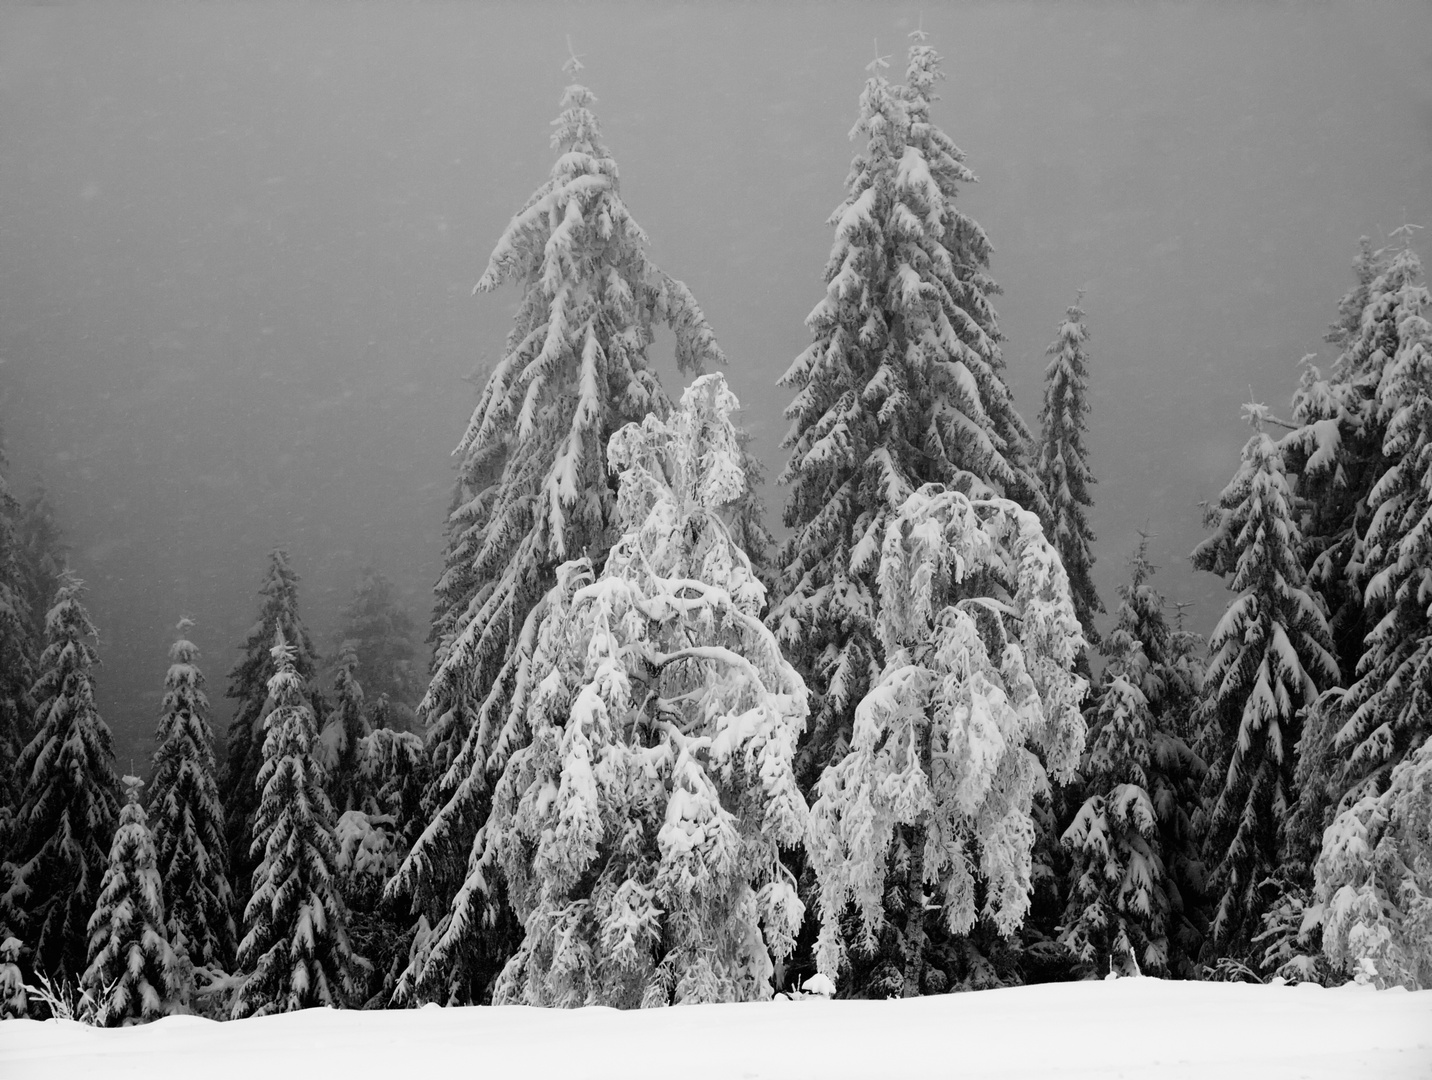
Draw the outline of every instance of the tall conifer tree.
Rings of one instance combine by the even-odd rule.
[[[1130,955],[1144,973],[1191,975],[1204,932],[1201,905],[1204,877],[1196,825],[1203,816],[1199,790],[1208,770],[1184,738],[1202,679],[1189,636],[1168,627],[1162,598],[1147,582],[1153,571],[1147,557],[1147,536],[1143,536],[1130,562],[1132,578],[1119,588],[1121,601],[1114,626],[1103,642],[1108,659],[1093,709],[1088,748],[1081,769],[1083,803],[1062,839],[1074,858],[1062,940],[1097,973],[1108,971],[1112,962],[1125,966]]]
[[[1041,513],[1047,509],[1028,461],[1030,439],[1004,384],[997,323],[989,298],[997,289],[987,273],[991,245],[981,228],[954,204],[958,185],[975,180],[960,150],[928,117],[940,58],[918,32],[911,48],[905,88],[889,83],[883,58],[871,63],[852,137],[862,141],[847,180],[847,197],[829,219],[837,235],[825,271],[826,295],[806,319],[813,341],[780,380],[797,393],[785,412],[792,425],[783,445],[792,453],[780,480],[792,486],[784,521],[793,531],[778,555],[783,597],[769,619],[814,692],[813,721],[802,756],[802,779],[809,784],[825,761],[837,758],[849,738],[854,709],[882,668],[883,655],[876,631],[879,548],[886,525],[909,495],[927,481],[957,486],[973,494],[1006,495]]]
[[[118,789],[112,769],[112,737],[95,704],[92,668],[98,663],[95,648],[96,632],[81,602],[82,583],[65,575],[46,620],[47,645],[39,661],[39,676],[31,692],[37,704],[34,735],[19,758],[19,775],[25,779],[17,816],[21,827],[5,904],[8,910],[23,912],[23,941],[32,948],[35,965],[55,979],[77,980],[86,968],[87,928],[106,868],[118,810]]]
[[[1382,450],[1387,466],[1368,495],[1370,519],[1365,540],[1365,602],[1370,628],[1347,701],[1351,714],[1336,740],[1346,762],[1344,801],[1385,790],[1392,769],[1432,735],[1432,327],[1426,318],[1432,304],[1416,254],[1407,245],[1394,256],[1384,277],[1399,286],[1364,315],[1364,322],[1377,322],[1395,329],[1380,345],[1391,354],[1378,388],[1376,417],[1385,427]]]
[[[169,940],[156,853],[140,793],[143,783],[135,776],[125,776],[126,802],[122,809],[97,903],[89,924],[89,965],[80,981],[95,1003],[95,1023],[106,1028],[154,1019],[185,1007],[192,989],[184,966]]]
[[[508,225],[477,286],[491,292],[510,280],[521,288],[516,320],[456,452],[462,460],[460,500],[450,522],[448,564],[440,582],[433,677],[419,710],[428,727],[436,781],[427,798],[435,818],[404,863],[392,890],[412,895],[431,920],[443,916],[465,871],[467,853],[486,806],[493,741],[506,715],[522,654],[532,648],[536,628],[528,616],[553,583],[557,565],[585,554],[600,564],[614,538],[616,484],[604,455],[615,430],[650,413],[665,417],[671,406],[646,358],[659,323],[674,331],[677,368],[694,375],[724,360],[704,316],[686,286],[654,266],[646,253],[647,239],[620,197],[617,166],[601,137],[589,89],[574,82],[566,88],[551,141],[559,157],[549,177]],[[471,992],[466,962],[455,960],[459,1000]],[[563,69],[574,80],[581,66],[574,56]]]
[[[192,623],[183,618],[178,625],[179,636],[171,647],[150,786],[150,808],[169,939],[195,965],[227,971],[233,962],[236,934],[223,809],[218,791],[212,733],[198,650],[184,633]]]
[[[1213,632],[1203,702],[1214,742],[1210,776],[1212,802],[1207,854],[1214,867],[1212,885],[1217,904],[1211,931],[1217,944],[1236,953],[1248,945],[1264,906],[1258,887],[1276,869],[1295,791],[1293,754],[1301,729],[1300,712],[1340,676],[1322,604],[1306,584],[1297,511],[1277,444],[1261,429],[1268,413],[1262,405],[1247,406],[1255,432],[1244,448],[1241,467],[1207,517],[1215,532],[1192,553],[1193,566],[1228,577],[1236,596]]]
[[[258,861],[244,918],[246,931],[238,951],[238,967],[245,977],[233,1009],[236,1018],[322,1006],[340,1007],[350,1004],[360,961],[352,955],[346,928],[346,912],[334,878],[336,855],[332,808],[324,789],[324,778],[314,759],[317,737],[316,719],[305,695],[305,681],[297,669],[297,650],[286,642],[280,629],[272,653],[275,670],[267,688],[274,705],[264,720],[263,764],[256,781],[261,791],[254,822],[253,851]]]
[[[236,701],[237,709],[229,726],[221,790],[225,809],[229,861],[238,901],[243,904],[254,865],[251,856],[254,817],[259,799],[255,781],[263,762],[263,723],[269,700],[269,682],[276,671],[272,648],[276,633],[280,632],[293,651],[294,670],[302,682],[302,690],[321,727],[326,714],[325,704],[312,685],[318,664],[311,638],[299,615],[297,597],[298,576],[291,568],[286,550],[274,548],[260,593],[262,600],[259,617],[243,643],[243,656],[231,671],[226,696]]]
[[[1041,411],[1038,473],[1051,511],[1046,530],[1064,562],[1078,616],[1087,641],[1097,646],[1099,638],[1092,618],[1105,610],[1091,579],[1094,557],[1090,548],[1095,538],[1086,516],[1093,504],[1089,487],[1095,482],[1087,464],[1085,415],[1089,412],[1086,345],[1089,335],[1078,303],[1068,309],[1054,341],[1045,352],[1052,358],[1046,368],[1043,407]]]

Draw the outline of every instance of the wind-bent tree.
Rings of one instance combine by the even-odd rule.
[[[872,950],[885,921],[889,892],[899,894],[904,995],[911,996],[922,988],[927,913],[939,913],[949,933],[967,934],[982,915],[1005,937],[1017,931],[1029,907],[1032,886],[1033,800],[1052,777],[1068,782],[1084,748],[1085,724],[1079,709],[1088,684],[1072,670],[1084,644],[1062,564],[1034,514],[1003,498],[968,499],[963,493],[928,484],[911,495],[886,529],[880,545],[878,630],[886,663],[877,681],[857,709],[849,753],[822,773],[811,812],[811,856],[819,881],[821,927],[816,956],[820,971],[835,978],[848,946],[841,919],[850,904],[858,915],[858,946]]]
[[[205,679],[198,665],[199,650],[185,635],[192,621],[180,619],[177,638],[170,650],[161,717],[157,731],[149,803],[169,941],[195,966],[226,971],[232,966],[236,945],[234,903],[229,877],[224,812],[219,796],[208,700],[203,688]]]
[[[975,180],[958,148],[929,117],[940,58],[919,33],[909,51],[906,86],[891,85],[883,58],[871,63],[852,137],[862,140],[847,180],[847,196],[830,219],[836,236],[825,270],[826,294],[806,319],[813,341],[780,380],[796,394],[785,412],[792,425],[783,444],[791,455],[780,481],[792,486],[784,521],[793,531],[778,555],[781,599],[768,619],[813,691],[812,725],[801,756],[802,781],[811,782],[825,762],[839,759],[851,735],[854,709],[883,669],[877,577],[884,531],[911,493],[929,481],[959,487],[974,496],[1000,494],[1044,514],[1047,508],[1027,458],[1031,440],[1003,380],[997,321],[989,298],[998,288],[988,276],[990,245],[982,229],[954,203],[959,185]]]
[[[730,534],[729,518],[747,487],[732,413],[737,405],[720,374],[696,380],[668,422],[651,415],[611,439],[610,463],[620,477],[618,516],[624,530],[598,575],[588,558],[567,562],[540,608],[536,638],[523,646],[512,705],[497,740],[503,769],[453,913],[426,962],[440,967],[463,936],[478,932],[485,898],[499,877],[526,933],[497,981],[493,1002],[629,1007],[770,997],[774,962],[791,952],[805,911],[780,854],[803,840],[807,814],[790,765],[805,713],[804,687],[759,617],[766,591]]]
[[[418,711],[429,728],[435,780],[427,800],[434,819],[406,860],[390,890],[410,896],[432,923],[444,918],[465,874],[467,853],[488,805],[496,739],[512,700],[521,651],[535,640],[534,607],[553,585],[557,565],[585,554],[599,567],[616,535],[616,483],[604,457],[610,436],[626,423],[669,413],[670,404],[647,360],[656,326],[664,324],[674,332],[677,368],[690,375],[724,359],[690,290],[655,266],[646,254],[647,239],[620,197],[617,165],[601,138],[590,90],[575,83],[566,88],[551,143],[559,154],[550,176],[505,229],[477,286],[490,292],[510,280],[522,290],[515,322],[456,451],[461,460],[458,502],[450,523],[448,563],[439,584],[433,678]],[[483,960],[458,956],[439,996],[470,1001],[502,955]],[[574,57],[564,68],[573,79],[580,68]]]

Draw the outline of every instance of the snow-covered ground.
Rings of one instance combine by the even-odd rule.
[[[369,1012],[319,1010],[222,1024],[179,1016],[132,1029],[96,1030],[71,1022],[0,1022],[0,1077],[10,1080],[143,1076],[146,1080],[291,1077],[388,1078],[463,1076],[721,1080],[953,1077],[1195,1077],[1222,1080],[1318,1077],[1391,1079],[1432,1077],[1432,992],[1123,980],[1028,987],[888,1002],[805,1000],[622,1012],[606,1009],[551,1011],[518,1007]]]

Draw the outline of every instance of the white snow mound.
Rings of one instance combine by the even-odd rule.
[[[1432,1076],[1432,991],[1174,982],[1148,978],[1047,985],[893,1001],[835,1001],[816,1009],[765,1003],[711,1005],[624,1012],[599,1007],[567,1011],[514,1007],[370,1012],[319,1010],[221,1024],[180,1016],[128,1029],[96,1030],[72,1022],[15,1020],[0,1023],[0,1076],[8,1080],[143,1077],[147,1080],[273,1076],[391,1077],[472,1075],[639,1080],[821,1077],[825,1080],[936,1076],[1023,1078],[1140,1076],[1274,1080],[1295,1077],[1394,1080]]]

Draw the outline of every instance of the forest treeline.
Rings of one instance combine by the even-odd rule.
[[[552,139],[558,160],[497,242],[478,290],[518,289],[513,328],[461,437],[425,682],[416,670],[412,627],[380,574],[365,573],[330,655],[321,656],[299,614],[298,579],[284,550],[271,554],[257,617],[226,687],[235,715],[217,745],[198,651],[183,620],[171,651],[149,783],[117,775],[92,685],[98,641],[43,493],[21,504],[0,480],[0,1009],[7,1016],[75,1015],[109,1026],[180,1012],[235,1018],[322,1005],[382,1008],[434,1003],[641,1007],[809,991],[880,998],[1114,975],[1432,985],[1432,305],[1407,228],[1361,253],[1327,339],[1337,355],[1325,373],[1307,359],[1287,410],[1248,404],[1251,434],[1192,561],[1228,582],[1230,605],[1206,642],[1157,591],[1143,542],[1109,607],[1092,585],[1094,479],[1087,451],[1090,336],[1078,300],[1057,324],[1036,432],[1016,411],[1004,375],[987,236],[955,201],[972,172],[931,113],[941,58],[917,31],[899,83],[875,60],[860,97],[853,158],[805,348],[786,373],[785,540],[772,539],[718,341],[688,287],[651,262],[573,58]],[[650,369],[649,352],[664,325],[688,388],[673,401]]]

